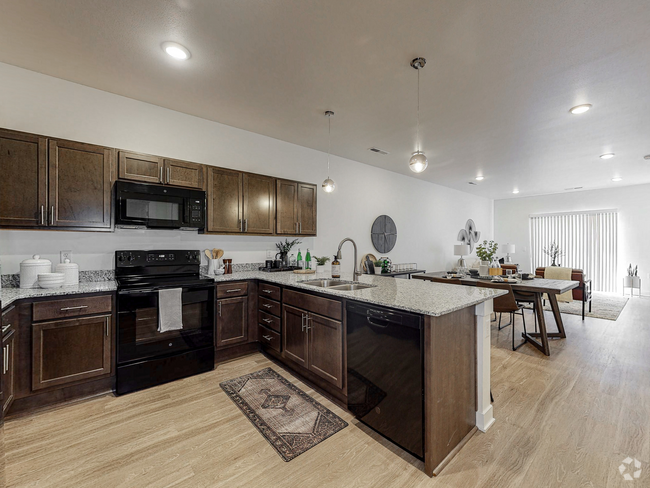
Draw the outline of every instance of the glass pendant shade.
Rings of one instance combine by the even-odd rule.
[[[323,190],[328,193],[330,193],[334,191],[336,187],[336,185],[334,181],[328,177],[327,179],[323,181],[322,186]]]
[[[423,151],[417,151],[412,154],[409,162],[409,166],[412,171],[416,173],[421,173],[426,169],[428,165],[428,161]]]

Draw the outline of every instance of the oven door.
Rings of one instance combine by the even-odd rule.
[[[183,287],[182,296],[182,329],[162,333],[158,331],[158,289],[137,289],[119,290],[118,295],[118,332],[117,361],[120,365],[144,359],[169,355],[210,346],[214,347],[214,285],[201,285],[197,287]]]

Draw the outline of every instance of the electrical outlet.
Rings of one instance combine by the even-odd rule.
[[[267,250],[266,253],[266,259],[274,259],[275,257],[276,251],[272,250]]]
[[[64,251],[60,251],[60,262],[63,263],[65,262],[65,259],[69,259],[71,263],[72,261],[72,251],[70,250],[66,250]]]

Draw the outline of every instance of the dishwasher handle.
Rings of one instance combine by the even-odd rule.
[[[386,328],[390,325],[394,325],[415,328],[421,328],[422,321],[422,317],[416,314],[404,312],[398,310],[379,307],[368,306],[368,305],[350,301],[347,305],[347,313],[356,315],[370,324],[377,327]]]

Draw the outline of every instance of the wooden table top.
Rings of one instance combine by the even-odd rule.
[[[558,280],[553,280],[541,278],[536,278],[532,280],[523,280],[517,283],[507,283],[512,286],[513,290],[537,293],[543,293],[560,294],[578,287],[580,283],[578,281]],[[427,280],[427,278],[432,277],[438,278],[446,276],[446,272],[433,272],[412,276],[413,279]],[[468,277],[460,278],[461,283],[465,285],[476,285],[477,282],[484,282],[489,283],[489,280],[483,280],[466,276]]]

